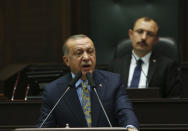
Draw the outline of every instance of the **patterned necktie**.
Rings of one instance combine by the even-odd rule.
[[[83,111],[85,115],[85,117],[87,121],[88,127],[91,127],[92,120],[91,119],[91,107],[90,94],[88,88],[88,84],[89,83],[85,82],[86,83],[82,82],[82,102],[83,106],[82,104]]]
[[[130,88],[138,88],[139,83],[140,79],[142,64],[143,62],[140,58],[137,62],[137,66],[135,68],[131,83]]]

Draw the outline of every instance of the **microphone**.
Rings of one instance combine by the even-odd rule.
[[[24,100],[26,101],[28,99],[28,95],[30,87],[29,83],[26,88],[25,96]]]
[[[108,122],[110,127],[112,127],[112,125],[107,114],[101,101],[95,87],[96,87],[95,82],[92,77],[90,72],[87,72],[86,74],[86,78],[87,78],[90,85],[93,90],[94,90],[98,100],[103,111]]]
[[[73,88],[76,82],[81,78],[82,74],[82,73],[80,70],[76,75],[74,79],[69,83],[67,89],[65,91],[58,100],[51,110],[46,117],[42,123],[39,128],[41,128],[49,117],[54,110],[61,100],[65,95],[68,91],[69,90],[71,89],[69,88]]]
[[[76,82],[81,78],[82,74],[82,72],[80,70],[76,75],[74,79],[68,84],[68,86],[73,88]]]
[[[12,95],[11,100],[12,102],[14,100],[15,94],[18,84],[20,77],[20,71],[17,76],[16,80],[14,84]]]
[[[87,78],[89,83],[91,87],[91,88],[95,88],[96,84],[95,86],[95,82],[92,77],[90,72],[87,72],[86,74],[86,78]]]

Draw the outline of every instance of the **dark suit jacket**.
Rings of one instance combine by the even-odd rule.
[[[93,77],[96,83],[96,89],[103,104],[112,125],[112,126],[117,127],[122,126],[120,127],[125,127],[128,125],[132,125],[138,128],[138,123],[135,115],[133,112],[131,104],[127,97],[124,84],[121,83],[120,75],[114,73],[98,70],[94,70]],[[75,88],[71,88],[66,94],[63,98],[45,123],[43,127],[64,127],[68,123],[70,127],[87,127],[85,117]],[[41,108],[41,112],[40,121],[38,127],[42,122],[63,93],[64,93],[66,89],[68,84],[72,79],[70,72],[69,74],[63,76],[49,84],[45,87],[43,95],[43,103]],[[95,92],[92,89],[91,94],[91,98],[92,120],[92,127],[110,127],[97,99]]]
[[[149,88],[154,87],[159,87],[160,89],[161,97],[177,97],[181,96],[182,92],[182,86],[180,69],[179,68],[177,62],[169,58],[152,53],[150,60],[149,68],[147,78],[147,83]],[[126,86],[128,83],[128,78],[130,65],[131,59],[131,53],[125,55],[119,59],[116,59],[114,63],[113,62],[113,67],[112,67],[114,72],[119,73],[121,74]]]

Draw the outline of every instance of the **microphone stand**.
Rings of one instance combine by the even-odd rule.
[[[13,89],[11,100],[12,102],[14,100],[15,94],[18,84],[20,77],[20,72],[19,72],[16,79]]]
[[[54,106],[48,114],[44,121],[42,123],[39,128],[41,128],[46,121],[49,117],[58,104],[64,96],[68,90],[70,90],[71,87],[69,85],[68,87],[65,91],[61,96]]]
[[[100,97],[99,97],[95,87],[95,83],[92,77],[91,76],[90,72],[86,73],[86,76],[88,80],[91,87],[91,89],[92,87],[94,91],[100,104],[100,106],[101,106],[107,120],[111,128],[112,126],[112,125],[105,110],[103,105],[100,99]]]
[[[69,90],[71,89],[69,88],[73,88],[75,84],[80,78],[82,76],[82,72],[80,70],[75,77],[69,84],[66,90],[65,91],[58,100],[51,110],[48,114],[47,116],[42,123],[39,128],[41,128],[45,122],[49,117],[54,110],[58,104],[68,91]]]
[[[97,97],[98,100],[101,106],[107,120],[110,126],[111,128],[112,126],[112,125],[108,117],[106,112],[100,99],[96,90],[96,88],[93,88]]]

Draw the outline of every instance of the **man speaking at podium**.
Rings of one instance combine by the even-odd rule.
[[[64,54],[63,59],[67,66],[70,68],[71,72],[48,84],[45,88],[43,94],[43,100],[41,109],[41,113],[39,122],[37,126],[40,127],[65,127],[68,123],[70,127],[124,127],[131,131],[137,131],[139,128],[137,119],[133,111],[132,106],[129,100],[125,90],[125,86],[121,80],[120,76],[121,75],[105,71],[95,69],[96,63],[96,54],[94,45],[91,39],[85,35],[80,34],[69,37],[66,41],[63,46],[63,50]],[[95,82],[94,88],[91,84],[90,79],[91,79]],[[81,70],[80,80],[78,75]],[[75,84],[71,87],[71,82]],[[90,74],[91,78],[86,74]],[[66,90],[70,86],[70,90]],[[61,100],[60,99],[63,93],[63,96]]]

